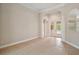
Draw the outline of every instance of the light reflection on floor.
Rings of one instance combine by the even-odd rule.
[[[59,47],[63,47],[62,40],[62,38],[56,38],[56,46]]]
[[[62,40],[62,38],[52,37],[48,37],[48,39],[52,39],[53,42],[53,38],[55,40],[56,46],[57,47],[63,47]],[[52,44],[53,44],[54,43],[52,43]]]

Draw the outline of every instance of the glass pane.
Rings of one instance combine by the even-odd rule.
[[[51,30],[55,29],[54,28],[54,24],[52,22],[51,26]]]
[[[56,26],[56,30],[61,30],[61,22],[59,21],[57,21]]]

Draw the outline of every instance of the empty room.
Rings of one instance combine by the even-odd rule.
[[[79,3],[0,3],[0,55],[79,55]]]

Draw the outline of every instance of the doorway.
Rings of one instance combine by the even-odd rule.
[[[42,20],[42,37],[51,37],[60,38],[64,38],[64,30],[65,32],[64,28],[65,30],[64,26],[63,17],[59,14],[51,14],[51,15],[43,17]]]
[[[51,37],[56,37],[61,38],[62,36],[61,37],[62,33],[61,30],[62,32],[62,25],[61,21],[55,21],[57,22],[52,22],[51,25]]]

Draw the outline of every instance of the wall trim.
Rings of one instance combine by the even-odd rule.
[[[72,43],[65,40],[61,40],[64,42],[68,44],[77,49],[79,49],[79,46],[76,45]]]
[[[6,48],[14,45],[22,43],[35,39],[40,37],[41,36],[38,35],[34,36],[30,38],[25,39],[25,40],[20,41],[9,44],[1,46],[0,45],[0,49]]]

